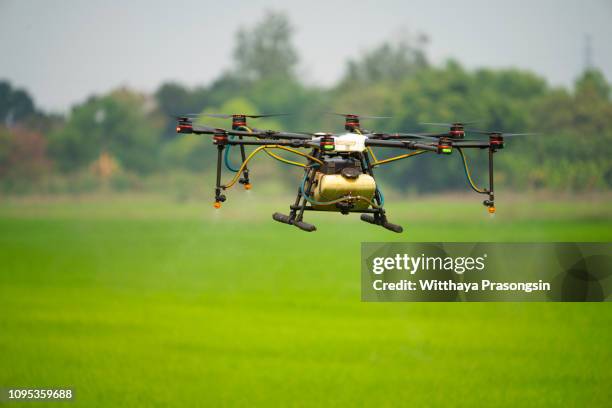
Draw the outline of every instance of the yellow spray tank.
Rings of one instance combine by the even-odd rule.
[[[348,196],[360,196],[372,200],[376,190],[376,184],[374,178],[367,174],[363,174],[357,167],[344,167],[339,173],[331,174],[326,174],[320,171],[316,173],[313,190],[314,200],[318,202],[327,202]],[[362,200],[356,200],[352,209],[357,210],[367,209],[369,206],[369,202]],[[313,204],[313,207],[323,210],[337,211],[336,204],[328,205]]]

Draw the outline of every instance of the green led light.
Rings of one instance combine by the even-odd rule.
[[[450,148],[443,148],[442,151],[444,153],[452,153],[452,149]]]
[[[333,150],[334,148],[334,146],[332,145],[325,145],[322,147],[326,150]]]

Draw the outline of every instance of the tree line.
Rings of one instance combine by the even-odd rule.
[[[212,171],[216,152],[207,136],[176,135],[174,116],[184,113],[210,112],[231,113],[293,113],[288,116],[253,121],[252,125],[261,128],[279,128],[297,131],[340,131],[344,121],[325,112],[342,112],[390,116],[387,120],[361,121],[366,128],[384,131],[433,131],[423,122],[477,121],[474,127],[511,132],[535,132],[539,135],[509,140],[505,151],[498,155],[496,170],[500,183],[522,190],[527,188],[572,191],[608,190],[612,185],[612,105],[610,85],[600,71],[593,68],[582,73],[571,88],[553,87],[537,74],[517,69],[467,69],[453,59],[436,66],[427,59],[425,36],[404,37],[383,43],[348,61],[343,75],[334,86],[322,88],[303,82],[299,74],[299,54],[292,41],[293,30],[290,20],[281,13],[270,12],[260,21],[236,34],[232,66],[206,86],[190,87],[174,82],[164,83],[151,95],[124,88],[101,95],[95,95],[76,105],[65,115],[52,115],[38,109],[27,91],[14,88],[8,81],[0,81],[0,188],[7,192],[39,187],[47,177],[72,177],[79,174],[93,174],[103,178],[128,178],[132,184],[144,177],[173,171],[200,172]],[[459,158],[424,155],[379,170],[386,182],[397,190],[438,191],[465,188]],[[476,171],[484,168],[484,155],[475,154],[471,159]],[[228,128],[227,120],[209,119],[206,124]]]

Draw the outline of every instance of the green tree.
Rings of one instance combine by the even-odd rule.
[[[160,111],[167,116],[179,115],[180,114],[192,112],[193,108],[192,97],[192,91],[183,85],[173,82],[169,82],[161,85],[154,94]]]
[[[155,98],[158,108],[164,119],[164,129],[163,134],[165,139],[173,139],[176,135],[175,129],[176,125],[176,121],[175,117],[183,114],[199,112],[205,107],[211,104],[211,97],[212,93],[206,87],[199,87],[191,89],[174,82],[169,82],[161,85],[155,93]]]
[[[156,167],[159,148],[161,122],[158,115],[151,111],[144,96],[122,89],[101,97],[93,97],[73,109],[65,127],[50,136],[50,149],[61,170],[68,171],[76,170],[93,162],[103,152],[107,152],[114,156],[124,168],[141,173],[151,172]]]
[[[8,81],[0,81],[0,124],[10,125],[21,122],[26,119],[35,114],[36,110],[32,99],[26,91],[18,89],[14,89]]]
[[[425,126],[422,122],[446,122],[479,120],[473,127],[496,130],[513,131],[525,131],[530,129],[532,107],[546,91],[545,82],[531,74],[516,70],[490,71],[467,71],[458,62],[450,60],[443,67],[429,67],[421,69],[400,81],[386,82],[380,81],[370,85],[338,91],[336,109],[341,109],[342,104],[363,105],[365,110],[368,103],[380,110],[375,113],[389,114],[393,118],[385,122],[366,122],[368,126],[378,130],[392,129],[402,131],[441,131],[445,129]],[[401,189],[424,190],[432,191],[450,189],[461,189],[466,187],[460,159],[425,155],[379,170],[386,181]],[[478,174],[484,170],[485,155],[470,151],[470,161]],[[503,156],[512,155],[512,151],[508,149]],[[513,93],[504,91],[514,87]],[[387,154],[381,150],[380,155]]]
[[[235,71],[242,79],[257,80],[274,78],[295,77],[295,68],[298,61],[298,54],[292,43],[293,28],[287,16],[283,13],[268,11],[263,19],[252,28],[242,29],[236,35],[236,46],[234,50]]]
[[[354,86],[355,81],[359,84],[375,84],[388,81],[398,82],[414,74],[419,70],[425,68],[428,64],[424,50],[424,47],[427,42],[427,36],[420,35],[415,38],[405,36],[398,41],[394,42],[385,42],[362,54],[356,59],[352,59],[348,61],[346,71],[340,85],[343,86]]]
[[[608,101],[610,100],[610,94],[611,88],[602,72],[596,69],[589,69],[584,72],[576,82],[575,87],[578,95],[587,95],[593,98]]]
[[[44,175],[49,173],[51,169],[51,162],[47,155],[47,143],[43,135],[38,132],[33,131],[20,127],[15,127],[8,129],[0,126],[0,180],[3,182],[4,188],[13,189],[20,184],[34,182],[40,180]]]
[[[612,184],[612,112],[612,104],[609,93],[610,86],[600,72],[592,70],[584,72],[576,81],[573,94],[563,89],[552,91],[542,97],[532,113],[533,120],[538,123],[543,134],[521,152],[528,158],[527,184],[534,187],[543,187],[560,190],[589,190],[610,188]]]

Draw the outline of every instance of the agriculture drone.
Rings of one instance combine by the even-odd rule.
[[[210,134],[217,149],[217,164],[214,208],[220,208],[226,197],[222,192],[239,183],[247,190],[251,188],[248,163],[256,154],[263,152],[283,163],[304,168],[304,176],[299,186],[297,196],[288,214],[273,213],[273,220],[294,226],[309,232],[317,230],[315,226],[303,221],[304,211],[330,211],[344,214],[361,213],[361,220],[398,233],[403,231],[402,227],[388,222],[384,206],[384,197],[376,182],[373,171],[375,167],[428,152],[447,155],[457,150],[462,158],[466,176],[471,188],[478,193],[488,195],[483,203],[491,214],[495,212],[494,197],[493,154],[503,148],[505,137],[527,134],[507,134],[496,131],[466,130],[471,133],[485,135],[489,139],[465,139],[465,123],[426,123],[428,125],[449,127],[448,131],[440,133],[380,133],[362,129],[360,119],[384,118],[351,114],[336,114],[345,118],[345,134],[322,133],[298,133],[248,128],[247,119],[284,115],[210,114],[177,116],[178,123],[176,129],[178,133]],[[488,189],[479,188],[472,179],[463,149],[488,149]],[[231,130],[194,125],[192,119],[201,116],[232,119]],[[372,148],[387,148],[404,149],[412,152],[378,160]],[[240,146],[241,165],[237,168],[232,167],[228,157],[232,146]],[[282,150],[302,157],[306,162],[293,161],[277,154],[272,150]],[[221,184],[222,164],[235,175],[227,184]],[[248,155],[244,146],[257,146]]]

